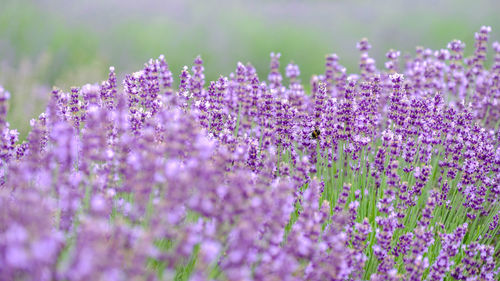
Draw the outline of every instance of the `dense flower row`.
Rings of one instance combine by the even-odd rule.
[[[499,269],[500,161],[499,133],[500,107],[500,43],[494,42],[495,59],[490,69],[485,68],[489,27],[482,27],[476,35],[475,53],[463,60],[464,43],[454,39],[447,48],[435,51],[418,47],[416,55],[400,61],[400,51],[389,50],[384,69],[377,69],[367,39],[360,40],[360,74],[348,75],[335,54],[326,56],[325,73],[311,78],[311,94],[307,94],[299,79],[299,67],[293,63],[286,66],[286,84],[280,71],[280,54],[271,54],[271,69],[266,82],[260,80],[253,65],[238,64],[235,72],[205,85],[203,61],[197,56],[191,71],[185,66],[180,75],[178,90],[173,89],[173,75],[163,56],[149,61],[141,71],[126,76],[120,89],[113,67],[103,84],[71,88],[69,93],[53,89],[46,111],[30,123],[32,128],[25,142],[18,142],[18,135],[6,121],[9,93],[0,87],[1,175],[0,200],[0,280],[412,280],[498,280]]]

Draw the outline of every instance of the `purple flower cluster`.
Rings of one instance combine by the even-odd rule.
[[[99,84],[74,87],[68,92],[53,89],[45,112],[31,122],[31,131],[25,141],[19,141],[17,131],[11,129],[6,119],[10,94],[0,86],[0,280],[392,280],[499,280],[500,153],[500,43],[494,42],[495,61],[489,70],[485,65],[490,27],[482,27],[477,34],[474,55],[464,59],[464,43],[455,39],[444,49],[434,51],[418,46],[414,57],[401,55],[397,50],[387,51],[385,69],[377,69],[367,38],[356,44],[360,52],[360,74],[348,74],[336,54],[326,55],[325,72],[311,78],[311,94],[305,92],[297,64],[287,64],[284,77],[280,70],[280,53],[272,53],[268,80],[261,81],[253,65],[238,63],[235,72],[206,83],[202,57],[196,57],[192,67],[183,67],[175,91],[173,75],[163,55],[147,62],[142,70],[125,76],[120,88],[113,66],[106,81]]]

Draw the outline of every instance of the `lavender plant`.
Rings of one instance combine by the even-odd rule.
[[[45,112],[31,122],[31,132],[23,143],[6,120],[10,93],[0,87],[1,164],[0,169],[0,280],[432,280],[498,280],[500,263],[499,223],[500,163],[500,43],[494,42],[495,59],[490,69],[484,65],[491,28],[483,26],[476,35],[475,53],[463,60],[464,44],[455,39],[444,49],[435,51],[417,46],[416,56],[400,61],[400,51],[389,50],[384,69],[377,69],[367,39],[360,40],[360,74],[348,74],[335,54],[327,55],[324,73],[311,78],[311,93],[305,93],[298,66],[292,63],[287,66],[284,80],[280,70],[280,54],[272,54],[268,80],[262,82],[251,64],[238,63],[234,74],[205,84],[203,60],[197,56],[190,71],[186,65],[180,74],[178,90],[173,89],[173,76],[163,55],[146,63],[143,69],[126,76],[120,89],[112,67],[108,79],[99,85],[74,86],[69,93],[54,88]]]

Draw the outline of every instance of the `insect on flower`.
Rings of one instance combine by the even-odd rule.
[[[321,133],[319,129],[315,128],[313,132],[312,133],[312,138],[314,139],[318,139],[320,135],[320,133]]]

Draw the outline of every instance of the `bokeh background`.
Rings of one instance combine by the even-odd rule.
[[[29,121],[43,111],[51,87],[55,85],[64,90],[87,83],[95,83],[106,79],[109,66],[114,65],[120,77],[127,73],[140,69],[147,60],[164,54],[176,77],[184,65],[191,65],[195,56],[200,54],[205,62],[207,80],[216,79],[219,74],[227,75],[234,70],[238,61],[252,63],[257,69],[261,78],[268,76],[269,52],[282,52],[282,69],[292,60],[300,66],[302,80],[307,84],[312,74],[324,72],[324,54],[337,53],[349,72],[356,72],[359,58],[355,45],[360,38],[367,37],[372,45],[371,56],[377,60],[378,67],[383,67],[385,53],[391,48],[399,50],[404,54],[414,54],[415,46],[419,45],[435,49],[444,48],[451,39],[459,39],[467,43],[466,54],[473,52],[474,33],[483,25],[490,25],[493,29],[490,41],[500,40],[500,0],[382,0],[378,1],[360,0],[294,0],[284,1],[246,0],[176,0],[172,1],[158,0],[94,0],[78,1],[56,0],[0,0],[0,84],[12,94],[8,117],[11,127],[19,129],[23,139],[29,127]]]

